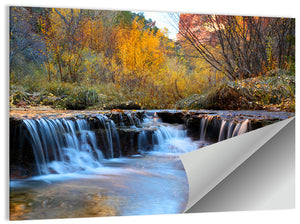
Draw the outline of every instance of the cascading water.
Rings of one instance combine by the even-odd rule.
[[[164,123],[157,119],[156,115],[146,117],[143,123],[133,114],[129,113],[125,113],[120,115],[119,127],[117,128],[113,120],[102,114],[94,116],[91,123],[88,119],[78,118],[68,119],[62,118],[54,119],[42,118],[34,120],[29,119],[22,121],[28,132],[36,164],[37,174],[42,175],[57,173],[61,174],[93,169],[102,167],[103,159],[110,159],[122,156],[122,150],[126,155],[132,155],[152,151],[156,153],[185,153],[197,149],[201,146],[205,145],[207,132],[217,127],[213,115],[202,117],[200,124],[200,136],[199,141],[195,139],[193,140],[187,136],[187,131],[184,125],[173,125]],[[237,123],[232,121],[222,120],[219,132],[218,141],[220,141],[247,132],[248,128],[249,120]],[[126,141],[121,144],[118,129],[124,130],[127,136]],[[128,148],[124,151],[124,144]]]
[[[234,137],[247,132],[248,130],[248,125],[250,121],[247,119],[245,120],[237,123],[233,123],[233,121],[228,121],[222,120],[222,122],[219,134],[218,141],[221,141],[229,138]]]
[[[222,121],[219,134],[218,141],[221,141],[225,139],[225,129],[227,125],[228,127],[227,121],[223,120]]]
[[[234,131],[232,135],[232,137],[237,136],[241,134],[246,133],[248,130],[248,123],[250,122],[248,119],[244,121],[237,124]]]
[[[115,123],[111,120],[110,120],[104,115],[96,115],[97,119],[99,120],[101,125],[100,128],[103,128],[104,132],[103,134],[102,132],[102,138],[104,145],[107,157],[110,158],[114,158],[114,145],[113,143],[115,142],[116,147],[115,147],[118,152],[119,156],[121,156],[122,155],[121,150],[120,142],[118,133],[116,127]]]
[[[30,138],[36,163],[36,167],[39,175],[46,175],[52,173],[57,173],[61,174],[97,168],[102,167],[103,154],[97,145],[97,139],[94,131],[92,131],[86,119],[77,119],[73,120],[69,119],[50,119],[43,118],[35,120],[23,120],[24,125],[28,131]],[[108,158],[114,158],[114,144],[116,149],[121,156],[121,151],[118,133],[115,125],[113,121],[104,116],[97,116],[104,131],[103,141]]]
[[[54,119],[42,118],[34,120],[28,119],[23,120],[23,126],[28,134],[29,140],[35,160],[37,172],[38,175],[47,175],[53,173],[63,174],[92,169],[102,167],[103,158],[109,159],[122,156],[122,152],[118,130],[113,120],[109,119],[106,115],[100,114],[89,119],[77,118],[68,119],[62,118]],[[141,123],[138,117],[129,113],[120,114],[120,127],[134,129],[138,129]],[[129,132],[130,136],[129,141],[132,146],[135,145],[133,132]],[[125,123],[130,125],[125,127]],[[127,119],[123,121],[123,117]]]
[[[173,125],[161,125],[159,126],[158,126],[157,130],[153,132],[152,137],[153,151],[155,152],[168,153],[185,153],[194,150],[195,150],[200,147],[199,146],[197,142],[193,142],[186,134],[186,129],[185,131],[182,125],[175,126]]]
[[[34,120],[28,119],[23,120],[23,126],[28,134],[28,139],[31,145],[35,163],[36,171],[38,175],[47,175],[53,173],[57,173],[61,174],[87,170],[102,167],[103,158],[109,159],[122,156],[122,152],[118,130],[113,120],[102,114],[91,117],[91,119],[76,118],[68,119],[62,118],[54,119],[42,118]],[[120,114],[120,127],[133,129],[137,129],[141,123],[138,117],[130,113]],[[129,140],[132,146],[134,145],[133,132],[129,132],[131,136]],[[130,125],[125,127],[125,123]],[[123,117],[127,119],[123,121]]]
[[[200,131],[201,129],[200,134],[200,139],[201,141],[205,141],[206,134],[207,128],[209,124],[213,118],[213,116],[208,116],[210,115],[203,117],[201,119]]]
[[[145,131],[141,131],[138,136],[138,147],[140,151],[148,151],[149,146],[149,142],[147,132]]]
[[[135,115],[136,114],[134,114],[127,112],[123,114],[127,117],[127,118],[129,122],[129,126],[134,127],[140,126],[141,122]],[[120,122],[124,125],[122,126],[126,126],[124,124],[124,121]],[[123,119],[123,117],[120,118]]]
[[[142,153],[149,152],[162,155],[166,152],[168,155],[173,154],[185,153],[199,148],[198,142],[194,141],[189,137],[187,135],[187,131],[184,125],[175,125],[163,123],[156,113],[146,116],[143,121],[140,125],[141,126],[141,130],[138,135],[138,144],[139,152]]]

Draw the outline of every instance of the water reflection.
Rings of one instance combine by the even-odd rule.
[[[86,186],[80,186],[79,183],[60,183],[58,184],[52,184],[44,188],[39,187],[24,191],[19,190],[16,192],[11,192],[10,207],[10,217],[12,220],[25,219],[42,219],[49,218],[84,217],[107,216],[118,215],[118,214],[115,208],[119,207],[120,200],[116,197],[110,195],[106,195],[103,189],[90,188]]]
[[[148,155],[143,157],[114,159],[103,165],[112,170],[121,168],[125,172],[105,172],[102,174],[86,174],[86,178],[69,179],[62,181],[62,178],[53,179],[45,181],[41,180],[30,181],[30,180],[24,182],[17,187],[11,187],[10,198],[10,220],[58,218],[95,217],[108,216],[129,215],[162,214],[179,213],[183,211],[188,198],[188,189],[186,176],[180,161],[177,156],[166,156]]]

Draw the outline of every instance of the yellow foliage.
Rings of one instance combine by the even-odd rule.
[[[117,77],[120,82],[125,80],[130,82],[134,80],[138,80],[136,84],[141,84],[149,78],[156,78],[155,75],[159,70],[162,66],[165,60],[164,53],[164,49],[160,45],[160,39],[164,36],[159,31],[155,34],[148,29],[144,29],[141,21],[134,20],[130,28],[119,28],[117,38],[118,59],[122,65],[123,69],[122,77]]]

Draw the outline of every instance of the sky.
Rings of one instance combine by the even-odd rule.
[[[170,21],[170,19],[167,12],[147,12],[143,11],[145,18],[147,19],[151,18],[153,20],[151,21],[156,21],[156,26],[161,29],[166,28],[168,29],[168,36],[169,38],[174,40],[176,39],[176,35],[178,31],[178,29],[174,27]],[[140,11],[133,11],[137,13],[142,12]]]

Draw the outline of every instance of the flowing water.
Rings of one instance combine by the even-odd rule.
[[[35,160],[36,174],[24,179],[17,178],[10,181],[10,219],[32,219],[105,216],[126,215],[139,215],[179,213],[184,210],[188,199],[188,184],[185,172],[179,158],[180,154],[195,150],[206,144],[210,144],[205,137],[208,125],[212,122],[212,117],[208,116],[202,118],[200,126],[200,137],[196,140],[188,137],[184,125],[163,123],[155,115],[151,115],[141,120],[129,113],[122,114],[130,121],[127,128],[122,117],[118,126],[104,115],[97,115],[93,119],[97,121],[92,124],[85,118],[68,119],[64,118],[51,119],[47,118],[31,119],[24,120],[22,126],[28,132],[27,136],[30,140]],[[224,120],[221,125],[218,138],[219,141],[245,133],[248,129],[249,119],[236,123]],[[131,145],[133,153],[134,143],[139,147],[136,154],[128,156],[123,156],[125,143]],[[130,130],[130,142],[121,142],[120,130]]]
[[[185,174],[181,164],[177,157],[167,156],[149,155],[144,157],[112,159],[111,161],[104,161],[102,169],[96,169],[92,172],[79,172],[62,175],[55,174],[35,177],[25,181],[15,181],[10,193],[11,198],[10,203],[11,219],[30,219],[53,218],[106,216],[117,215],[128,215],[163,214],[178,213],[183,211],[187,198],[187,182]]]

